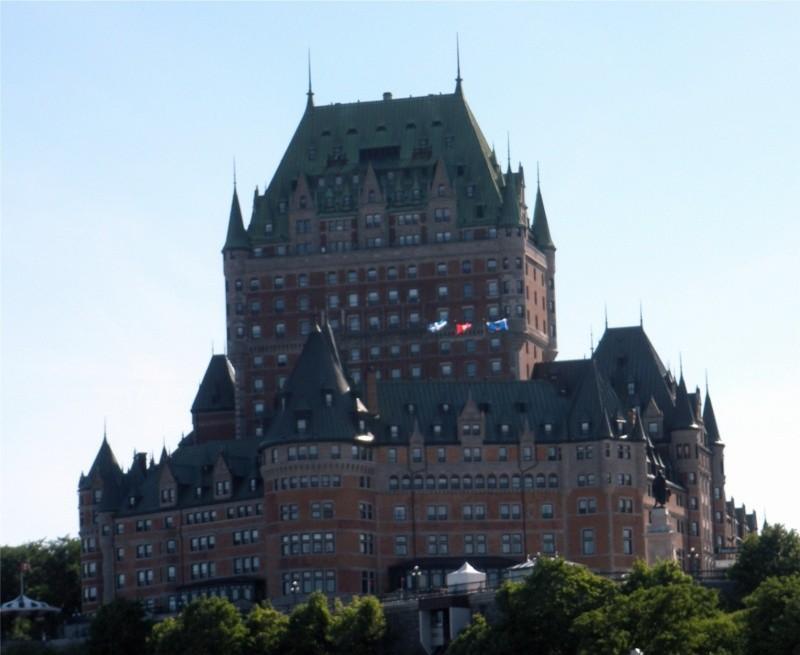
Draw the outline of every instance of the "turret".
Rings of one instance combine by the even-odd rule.
[[[545,251],[548,250],[555,251],[556,249],[551,237],[547,218],[543,202],[540,185],[537,180],[537,191],[534,210],[532,226],[532,234],[535,245],[541,250]]]
[[[235,184],[233,194],[227,233],[225,244],[223,248],[223,253],[235,250],[250,250],[250,240],[244,226],[241,209]]]

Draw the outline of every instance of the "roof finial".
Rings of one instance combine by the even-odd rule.
[[[540,169],[539,162],[537,159],[537,190],[540,186]]]
[[[310,48],[309,46],[307,55],[308,77],[307,105],[307,109],[313,107],[313,93],[312,88],[311,67],[311,63]]]
[[[608,327],[608,317],[607,304],[608,303],[604,304],[604,312],[605,328],[607,331]]]
[[[679,352],[679,366],[680,378],[683,379],[683,373],[682,356],[682,352]]]
[[[233,158],[233,184],[235,190],[236,188],[237,183],[236,174],[236,166],[235,155]]]
[[[708,396],[709,387],[708,380],[708,372],[706,368],[705,370],[705,386],[706,396]]]
[[[457,32],[456,37],[457,71],[456,83],[457,82],[456,88],[456,92],[461,92],[461,84],[462,80],[460,68],[460,55],[459,36]]]
[[[643,309],[642,302],[640,299],[639,305],[639,309],[640,327],[643,327]]]
[[[507,164],[508,170],[510,173],[511,169],[511,160],[510,139],[510,132],[507,132]]]
[[[590,353],[593,358],[594,350],[593,329],[590,325]]]
[[[104,442],[107,438],[107,418],[108,417],[104,416],[103,425],[103,436]]]

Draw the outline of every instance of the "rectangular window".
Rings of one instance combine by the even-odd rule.
[[[595,533],[594,529],[583,529],[581,532],[581,551],[583,555],[595,555]]]
[[[623,550],[624,554],[629,555],[633,555],[633,530],[630,528],[623,528]]]

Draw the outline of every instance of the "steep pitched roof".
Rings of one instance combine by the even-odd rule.
[[[199,388],[191,409],[192,413],[198,412],[229,411],[234,410],[235,388],[235,373],[232,365],[225,355],[219,354],[212,356]]]
[[[720,442],[721,438],[716,419],[709,392],[706,392],[705,404],[703,411],[703,424],[711,442]]]
[[[304,114],[265,193],[258,199],[256,211],[248,229],[252,242],[288,237],[288,218],[283,203],[289,200],[299,177],[306,175],[311,181],[312,202],[333,197],[331,202],[314,202],[321,211],[352,213],[352,208],[344,200],[359,198],[361,186],[354,176],[364,177],[370,165],[374,168],[389,206],[400,206],[423,202],[438,161],[442,160],[455,187],[459,221],[468,224],[495,224],[500,216],[503,173],[493,160],[491,149],[481,131],[462,93],[403,98],[308,107]],[[330,184],[319,185],[317,180],[330,175],[340,176],[340,182],[333,190]],[[264,224],[273,220],[272,238],[265,235]],[[420,195],[410,193],[414,184],[420,190]],[[389,171],[406,171],[400,175],[388,176]]]
[[[615,435],[612,422],[620,412],[620,403],[613,390],[608,383],[600,374],[595,360],[585,360],[583,375],[569,412],[569,435],[578,438],[589,436],[600,438],[609,438]],[[589,435],[581,435],[580,423],[588,420],[590,424],[590,430]]]
[[[675,410],[672,419],[672,429],[685,429],[697,427],[696,419],[692,406],[691,400],[688,393],[683,376],[681,376],[678,386],[675,401]]]
[[[250,241],[244,226],[243,219],[236,188],[234,187],[226,239],[222,252],[235,249],[250,249]]]
[[[543,202],[540,186],[537,183],[537,191],[533,216],[531,233],[535,244],[540,250],[554,250],[556,249],[550,234],[549,226]]]
[[[352,439],[356,432],[356,400],[344,373],[334,339],[329,327],[316,326],[307,340],[291,374],[280,395],[280,406],[264,440],[264,444],[290,440],[345,440]],[[306,420],[306,431],[299,435],[297,428],[298,417]],[[330,402],[326,399],[326,395],[330,397]]]
[[[511,172],[510,167],[505,176],[505,185],[503,191],[503,203],[500,224],[507,226],[514,226],[520,224],[521,218],[521,213],[519,199],[518,176]]]
[[[89,479],[98,476],[103,479],[116,477],[122,473],[121,469],[105,435],[104,434],[103,440],[89,472],[86,477]]]

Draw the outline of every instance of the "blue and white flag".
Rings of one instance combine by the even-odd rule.
[[[446,320],[442,320],[428,324],[427,330],[432,333],[435,333],[443,329],[447,325],[448,321]]]
[[[490,333],[508,330],[508,322],[506,318],[495,321],[487,322],[486,325],[487,328]]]

